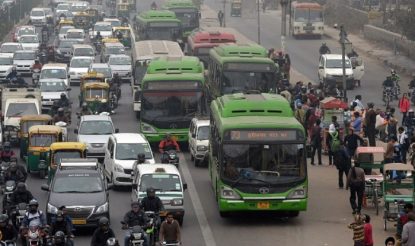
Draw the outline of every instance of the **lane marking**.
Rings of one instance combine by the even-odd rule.
[[[195,212],[205,243],[205,245],[210,246],[216,246],[216,242],[204,211],[194,183],[186,162],[181,162],[179,165],[185,180],[188,185],[188,190]],[[181,154],[180,160],[185,160],[184,154]]]

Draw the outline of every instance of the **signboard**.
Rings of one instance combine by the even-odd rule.
[[[188,90],[197,89],[200,87],[200,83],[196,81],[150,81],[146,83],[145,82],[144,89],[149,90]]]
[[[224,140],[233,141],[253,141],[260,142],[281,141],[302,141],[303,139],[297,130],[266,130],[252,129],[254,130],[246,129],[241,129],[237,130],[230,130],[226,132],[224,136]]]
[[[274,64],[266,63],[225,63],[224,68],[225,70],[238,71],[260,72],[273,72],[275,67],[275,65]]]

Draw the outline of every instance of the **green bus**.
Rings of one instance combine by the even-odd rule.
[[[166,9],[174,12],[179,20],[181,21],[182,25],[183,37],[186,38],[194,29],[199,28],[199,10],[196,5],[191,1],[193,0],[169,0],[164,4],[164,9]]]
[[[280,95],[255,92],[248,92],[225,95],[214,100],[211,104],[210,127],[209,172],[221,216],[226,217],[232,212],[265,212],[282,213],[290,217],[298,216],[299,212],[307,210],[307,196],[308,186],[305,144],[306,139],[303,126],[296,120],[287,100]]]
[[[135,26],[139,40],[169,40],[174,41],[181,40],[182,36],[181,26],[181,22],[176,16],[174,12],[167,10],[152,10],[143,12],[136,16],[135,21]]]
[[[161,141],[166,133],[171,133],[177,141],[184,142],[188,141],[188,131],[190,123],[193,117],[203,114],[206,109],[204,105],[205,100],[203,94],[205,80],[203,63],[196,57],[185,56],[181,57],[162,57],[153,59],[148,66],[147,71],[141,83],[142,94],[141,101],[140,125],[141,131],[146,137],[150,143],[157,143]]]
[[[207,82],[207,88],[209,96],[209,102],[223,95],[255,90],[265,93],[276,92],[277,81],[279,80],[278,68],[272,60],[268,58],[268,51],[262,46],[255,44],[222,44],[209,50],[209,61],[208,66],[209,74]]]

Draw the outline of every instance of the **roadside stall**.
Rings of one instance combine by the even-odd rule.
[[[332,122],[332,117],[335,116],[337,117],[337,123],[338,123],[340,127],[339,132],[340,139],[343,139],[344,135],[344,109],[348,108],[348,104],[344,102],[339,99],[332,97],[328,97],[320,101],[320,108],[322,111],[322,118],[321,118],[323,130],[323,146],[324,152],[328,152],[328,147],[326,144],[326,139],[328,138],[329,134],[329,127]]]

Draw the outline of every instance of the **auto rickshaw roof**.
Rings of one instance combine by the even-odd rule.
[[[73,20],[64,19],[59,21],[59,25],[65,24],[69,24],[73,25],[74,21],[73,23]]]
[[[356,150],[356,154],[365,153],[385,153],[385,151],[384,147],[358,147]]]
[[[22,116],[20,121],[22,122],[25,121],[48,121],[52,120],[52,117],[50,115],[44,114],[40,114],[42,115],[26,115]]]
[[[414,167],[412,165],[400,163],[389,163],[384,165],[384,171],[396,170],[399,171],[414,171]]]
[[[81,17],[85,16],[89,16],[89,14],[88,13],[83,11],[84,12],[76,12],[74,16],[74,17],[83,16]]]
[[[29,131],[29,134],[39,133],[43,134],[52,133],[59,133],[63,131],[61,127],[52,125],[35,125],[30,127],[28,133]]]
[[[120,43],[119,40],[120,39],[114,38],[106,38],[102,39],[102,42],[105,43]]]
[[[89,72],[83,75],[82,75],[81,79],[96,78],[104,80],[105,78],[104,74],[96,72],[97,71],[89,71]]]
[[[110,87],[108,83],[104,82],[92,82],[88,83],[85,83],[83,87],[85,88],[83,89],[95,89],[93,88],[100,89],[98,88],[104,89],[108,89]]]
[[[82,150],[82,151],[86,149],[87,147],[85,143],[79,142],[55,142],[50,145],[50,149],[53,151],[58,150],[69,150],[73,149]]]

